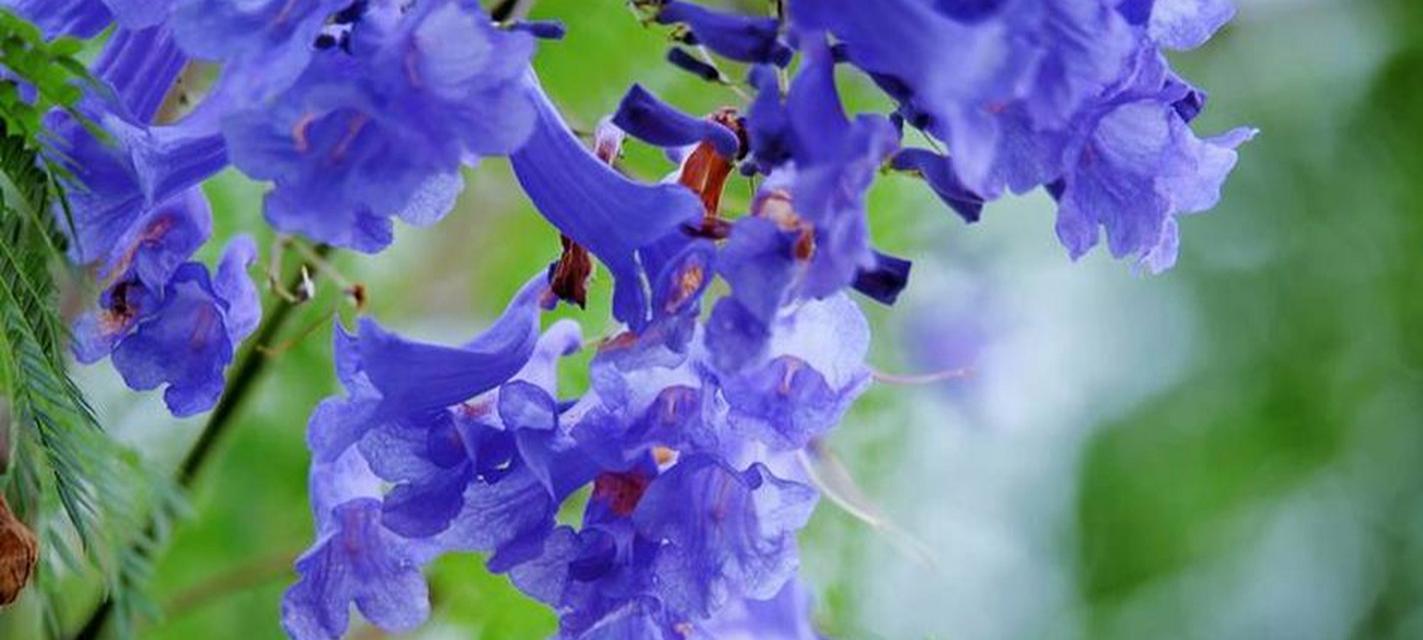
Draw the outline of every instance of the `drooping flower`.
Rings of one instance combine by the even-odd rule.
[[[735,222],[717,269],[732,287],[732,296],[714,307],[709,338],[724,365],[760,351],[753,337],[764,340],[776,311],[789,300],[827,297],[855,283],[863,271],[876,268],[880,263],[870,244],[865,194],[884,160],[897,150],[898,135],[888,118],[864,114],[851,121],[844,111],[835,88],[832,57],[822,41],[804,40],[807,58],[783,104],[773,84],[766,82],[748,115],[747,128],[756,162],[768,164],[778,159],[752,206],[752,215]],[[735,343],[723,340],[729,330],[742,336]]]
[[[1242,127],[1213,138],[1198,139],[1178,103],[1186,100],[1185,114],[1194,116],[1200,96],[1187,85],[1165,74],[1164,64],[1154,57],[1132,86],[1101,109],[1084,117],[1081,136],[1068,150],[1069,165],[1061,180],[1050,187],[1059,204],[1057,234],[1074,259],[1084,254],[1098,242],[1099,228],[1105,231],[1108,248],[1115,257],[1133,257],[1153,273],[1164,271],[1175,264],[1179,239],[1176,215],[1206,211],[1217,203],[1223,183],[1237,161],[1236,147],[1254,136],[1255,130]]]
[[[693,144],[703,140],[711,142],[718,153],[726,157],[736,157],[739,145],[736,134],[716,121],[693,118],[664,103],[641,86],[635,84],[626,93],[613,117],[612,122],[625,132],[649,143],[665,147],[677,147]]]
[[[223,371],[232,360],[239,343],[255,329],[260,317],[260,299],[246,271],[257,255],[255,245],[249,237],[241,236],[231,241],[213,275],[200,263],[186,262],[172,269],[160,288],[145,284],[144,278],[168,269],[161,239],[139,244],[128,271],[104,293],[99,310],[82,316],[76,323],[75,356],[82,362],[93,362],[111,353],[114,367],[132,389],[146,390],[165,385],[164,401],[175,416],[186,416],[205,411],[215,404],[224,387]],[[188,214],[160,209],[160,216]]]
[[[843,293],[826,299],[805,302],[789,313],[779,316],[771,325],[764,352],[744,363],[737,370],[720,372],[720,382],[729,410],[727,421],[731,428],[776,450],[792,450],[804,447],[812,438],[823,435],[838,422],[853,401],[869,384],[869,374],[865,361],[869,343],[869,326],[858,306]]]
[[[754,464],[740,473],[717,458],[702,454],[685,455],[660,473],[645,462],[626,471],[606,473],[597,477],[581,529],[558,527],[543,540],[538,554],[511,569],[511,578],[520,589],[554,607],[560,614],[560,638],[629,637],[678,638],[737,598],[767,599],[778,593],[798,565],[794,533],[804,525],[818,497],[811,487],[775,477],[764,465]],[[614,631],[646,635],[604,636]]]
[[[690,44],[700,44],[728,58],[749,63],[768,63],[783,67],[790,61],[794,52],[779,39],[779,23],[775,18],[746,16],[713,10],[685,0],[662,0],[654,19],[661,24],[685,24],[691,32]]]
[[[314,54],[316,42],[329,17],[344,24],[352,23],[368,3],[364,0],[259,0],[237,3],[226,0],[183,0],[174,8],[171,21],[178,42],[189,55],[199,59],[222,62],[225,67],[225,81],[241,87],[240,94],[254,102],[260,102],[289,86],[306,68]]]
[[[425,620],[429,610],[428,589],[420,569],[423,563],[417,549],[383,525],[379,497],[379,481],[367,464],[353,449],[334,461],[312,465],[310,487],[313,511],[317,525],[317,541],[295,563],[299,579],[285,594],[282,603],[282,626],[291,637],[300,640],[334,639],[343,636],[349,622],[349,610],[352,604],[371,622],[389,630],[411,630]]]
[[[411,341],[383,329],[374,320],[362,319],[359,337],[350,336],[338,329],[335,336],[337,368],[347,396],[327,398],[314,411],[308,431],[308,443],[317,460],[332,460],[362,438],[375,425],[405,416],[427,416],[454,406],[503,384],[521,369],[533,354],[538,335],[539,310],[548,291],[541,274],[525,284],[499,319],[491,327],[463,346],[451,347]]]
[[[868,73],[899,105],[898,117],[944,141],[948,158],[915,151],[896,159],[896,167],[919,171],[950,207],[976,215],[976,202],[1045,185],[1063,202],[1057,231],[1073,257],[1080,255],[1096,242],[1098,226],[1106,227],[1113,255],[1132,255],[1156,272],[1172,265],[1178,238],[1174,214],[1208,208],[1234,161],[1233,148],[1249,137],[1242,129],[1199,146],[1168,141],[1196,139],[1186,125],[1204,102],[1198,91],[1157,100],[1173,104],[1179,119],[1160,109],[1159,126],[1140,109],[1123,106],[1152,92],[1162,93],[1163,76],[1183,86],[1166,68],[1158,48],[1186,49],[1201,45],[1234,14],[1229,0],[1012,0],[990,3],[944,2],[936,4],[899,0],[872,6],[842,0],[809,0],[792,6],[799,30],[826,30],[837,36],[842,57]],[[1078,186],[1072,195],[1064,196],[1067,182]],[[1202,174],[1192,185],[1183,175]]]
[[[174,125],[149,125],[187,59],[177,50],[165,25],[139,30],[118,29],[94,63],[94,75],[112,91],[86,96],[79,110],[105,127],[112,138],[101,140],[67,114],[51,114],[48,122],[55,134],[58,159],[71,169],[70,210],[59,226],[70,234],[70,257],[76,263],[90,265],[104,284],[97,308],[77,320],[73,349],[80,362],[91,363],[109,356],[129,387],[142,390],[166,385],[165,401],[174,415],[185,416],[208,410],[216,403],[224,384],[223,372],[242,340],[254,330],[260,316],[260,302],[245,270],[257,254],[251,238],[239,237],[231,243],[212,275],[204,265],[188,261],[211,235],[211,213],[197,184],[226,164],[225,147],[212,122],[220,106],[207,104]]]
[[[519,83],[533,50],[533,38],[527,33],[496,29],[478,6],[459,0],[445,0],[418,4],[407,10],[380,2],[351,17],[346,46],[318,49],[293,85],[269,102],[239,110],[226,117],[224,129],[234,164],[250,176],[275,183],[265,202],[265,216],[275,228],[365,252],[376,252],[391,243],[393,216],[415,225],[432,225],[450,210],[463,185],[458,172],[461,164],[485,156],[509,153],[522,144],[533,123],[533,108]]]
[[[639,249],[700,218],[702,206],[691,192],[675,184],[644,185],[624,177],[595,156],[572,133],[531,75],[526,83],[528,94],[538,106],[538,116],[533,135],[511,158],[516,177],[540,213],[563,234],[590,251],[605,264],[615,277],[614,316],[637,332],[648,322],[649,306],[645,273],[635,255]]]
[[[540,427],[525,420],[532,412],[507,399],[531,386],[552,397],[555,363],[582,342],[576,323],[560,322],[538,337],[538,308],[549,292],[540,275],[529,282],[494,325],[465,346],[454,348],[411,342],[382,330],[373,322],[363,322],[359,336],[335,331],[336,368],[348,396],[325,399],[311,417],[308,436],[313,455],[312,502],[318,527],[317,540],[296,566],[303,578],[289,590],[283,605],[284,627],[296,638],[340,637],[348,623],[345,612],[352,601],[369,621],[389,631],[410,630],[429,614],[420,567],[446,551],[491,552],[490,566],[497,569],[533,539],[540,540],[554,527],[553,515],[566,494],[592,477],[566,477],[569,465],[528,453],[532,444],[547,444]]]

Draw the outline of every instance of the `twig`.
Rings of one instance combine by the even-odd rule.
[[[228,572],[201,582],[178,593],[164,609],[170,619],[199,608],[220,597],[229,593],[240,591],[266,583],[290,572],[292,564],[299,554],[299,549],[268,555]]]
[[[224,393],[211,414],[197,441],[184,458],[176,474],[176,482],[182,490],[190,488],[198,472],[211,455],[214,445],[227,428],[269,359],[255,346],[271,343],[297,304],[285,299],[279,299],[274,309],[268,314],[230,378]],[[77,640],[90,640],[98,638],[112,612],[113,600],[106,595],[73,638]],[[153,539],[157,528],[151,520],[143,535],[131,547],[138,556],[148,556],[152,547],[142,542]],[[316,255],[323,258],[330,253],[330,246],[322,245],[315,249]],[[292,286],[300,283],[300,273]]]

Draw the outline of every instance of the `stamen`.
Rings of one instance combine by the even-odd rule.
[[[898,374],[888,373],[871,368],[870,373],[873,380],[882,383],[900,385],[925,385],[952,379],[964,379],[972,377],[974,370],[971,366],[962,368],[948,369],[922,374]]]
[[[802,367],[803,362],[795,358],[783,358],[785,369],[777,389],[777,393],[782,396],[789,396],[791,392],[795,377]]]
[[[369,121],[369,117],[363,113],[354,115],[348,122],[346,133],[333,149],[329,157],[334,162],[340,162],[348,151],[350,147]]]
[[[694,263],[681,271],[677,280],[677,287],[673,296],[667,301],[666,308],[669,312],[678,308],[692,296],[702,285],[705,280],[705,266],[699,263]]]
[[[292,130],[292,136],[298,153],[307,153],[310,149],[310,142],[307,134],[308,130],[317,118],[317,114],[306,114],[297,120]]]

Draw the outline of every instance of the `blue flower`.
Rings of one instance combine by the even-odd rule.
[[[158,126],[149,124],[187,59],[176,48],[166,27],[156,27],[139,31],[120,29],[112,36],[94,63],[94,75],[111,89],[86,96],[79,109],[98,123],[111,135],[111,140],[101,140],[67,114],[56,112],[47,117],[47,124],[55,134],[56,159],[68,168],[75,184],[68,192],[73,220],[70,257],[77,264],[87,264],[125,254],[124,237],[131,237],[152,209],[173,199],[221,169],[226,163],[226,149],[213,121],[222,107],[221,100],[206,101],[192,114],[173,124]],[[101,272],[115,271],[113,265],[101,265]],[[65,220],[60,226],[67,232],[72,230]]]
[[[308,65],[315,49],[314,45],[328,18],[345,7],[358,8],[366,2],[347,0],[259,0],[237,3],[227,0],[185,0],[173,9],[171,25],[182,48],[195,58],[224,62],[224,81],[242,86],[244,98],[257,103],[289,86]]]
[[[63,35],[85,38],[93,37],[115,20],[124,29],[142,29],[156,25],[165,19],[173,0],[0,0],[0,5],[11,10],[35,23],[49,38]]]
[[[381,482],[354,448],[334,460],[314,463],[310,473],[309,491],[316,528],[316,542],[295,563],[300,580],[286,591],[281,604],[282,626],[290,636],[299,640],[338,638],[345,633],[352,601],[367,619],[387,630],[412,629],[426,618],[429,608],[427,588],[419,568],[429,559],[429,548],[398,536],[383,525],[379,500]]]
[[[1006,186],[1021,192],[1053,178],[1051,141],[1033,132],[1059,130],[1085,102],[1120,78],[1137,45],[1129,24],[1115,9],[1100,0],[1013,0],[986,5],[899,0],[874,6],[839,0],[815,0],[792,7],[798,22],[805,27],[827,29],[843,41],[848,60],[897,90],[890,93],[903,104],[911,122],[933,133],[947,144],[963,183],[973,192],[996,198]]]
[[[548,290],[541,277],[531,280],[494,326],[460,349],[405,341],[365,321],[358,337],[335,331],[336,370],[349,395],[323,401],[312,414],[308,436],[313,455],[311,485],[318,540],[296,565],[302,577],[284,599],[284,626],[293,637],[339,637],[347,626],[346,610],[352,600],[371,623],[389,631],[410,630],[427,616],[426,586],[418,568],[441,553],[452,551],[492,552],[490,567],[499,571],[524,558],[522,552],[551,533],[557,506],[571,490],[590,481],[550,447],[546,431],[557,431],[557,424],[538,424],[537,411],[520,403],[531,388],[551,399],[557,361],[578,348],[582,334],[571,321],[560,322],[538,337],[538,308]],[[556,407],[549,405],[542,421],[556,423]]]
[[[516,177],[540,213],[563,234],[598,257],[612,273],[615,280],[613,308],[615,317],[639,332],[649,320],[649,304],[645,274],[636,257],[635,252],[700,217],[703,209],[695,194],[676,184],[645,185],[628,179],[589,152],[567,126],[531,75],[526,88],[538,107],[537,123],[526,144],[510,156]]]
[[[745,598],[733,602],[698,630],[710,637],[725,640],[820,640],[821,636],[816,631],[810,616],[812,603],[810,595],[801,580],[794,579],[787,582],[778,594],[767,600]]]
[[[1199,211],[1214,205],[1221,183],[1235,162],[1234,148],[1252,135],[1242,128],[1217,139],[1199,141],[1186,125],[1202,108],[1205,96],[1171,74],[1158,48],[1186,49],[1201,45],[1234,14],[1229,0],[1132,0],[1116,3],[1093,0],[1010,0],[992,3],[925,3],[896,0],[874,6],[840,0],[810,0],[793,5],[796,27],[811,33],[826,29],[839,39],[843,57],[865,71],[900,104],[899,117],[945,141],[950,156],[942,158],[920,151],[902,153],[895,166],[921,172],[944,201],[974,218],[980,201],[1045,185],[1061,203],[1057,233],[1074,258],[1097,243],[1097,227],[1105,227],[1114,256],[1134,256],[1154,272],[1174,264],[1178,236],[1174,214]],[[939,60],[964,61],[944,67]]]
[[[806,302],[791,312],[780,317],[771,325],[764,352],[746,362],[737,370],[720,372],[720,382],[729,411],[727,422],[734,431],[762,442],[775,450],[799,449],[837,424],[854,399],[869,385],[869,374],[865,361],[869,343],[869,327],[858,306],[843,293],[826,299]]]
[[[658,544],[651,569],[657,574],[656,594],[670,609],[695,619],[704,619],[736,597],[765,599],[774,596],[793,574],[798,564],[794,534],[806,524],[818,497],[811,487],[774,477],[766,467],[757,463],[741,473],[712,457],[695,455],[685,456],[648,486],[631,517],[639,536]]]
[[[432,225],[450,210],[463,185],[458,172],[462,163],[513,151],[523,142],[533,125],[534,111],[519,82],[533,50],[533,38],[525,33],[496,29],[478,7],[468,3],[447,0],[420,4],[405,12],[396,7],[372,7],[348,29],[349,46],[320,49],[292,86],[269,102],[238,110],[226,118],[224,129],[234,164],[250,176],[275,183],[265,202],[265,217],[278,229],[366,252],[376,252],[391,243],[393,216],[415,225]]]
[[[256,249],[251,239],[243,235],[231,241],[212,277],[203,265],[189,261],[176,267],[161,288],[145,285],[143,276],[165,268],[162,245],[139,246],[131,267],[124,277],[105,291],[100,311],[83,316],[76,322],[75,354],[81,361],[92,362],[111,352],[114,366],[130,387],[142,391],[165,385],[164,401],[175,416],[188,416],[208,410],[216,403],[224,387],[223,371],[232,360],[238,344],[255,329],[260,317],[260,299],[245,270],[256,258]]]
[[[786,102],[794,133],[794,166],[789,193],[793,216],[814,231],[814,242],[803,279],[797,284],[799,297],[825,297],[851,284],[860,268],[872,264],[873,259],[869,243],[865,194],[883,162],[898,149],[898,133],[886,118],[863,114],[852,121],[847,119],[836,92],[833,75],[833,61],[823,44],[806,43],[808,60],[792,86]]]
[[[967,222],[976,222],[980,217],[984,202],[982,197],[974,193],[962,184],[948,157],[923,149],[903,149],[892,158],[891,165],[898,170],[917,172],[941,200],[956,212]]]
[[[700,44],[728,58],[748,63],[770,63],[784,68],[789,62],[794,52],[779,40],[779,22],[772,18],[744,16],[711,10],[694,3],[681,0],[665,0],[656,12],[655,19],[660,24],[685,23],[692,33],[691,44]]]
[[[1237,161],[1236,147],[1254,136],[1255,130],[1242,127],[1213,138],[1200,139],[1192,132],[1179,104],[1186,100],[1186,113],[1194,116],[1200,96],[1188,86],[1165,73],[1164,62],[1152,57],[1133,84],[1106,106],[1084,117],[1079,125],[1081,134],[1068,150],[1069,169],[1051,189],[1059,203],[1057,234],[1074,259],[1084,254],[1098,242],[1100,228],[1105,230],[1109,250],[1116,258],[1131,256],[1155,274],[1174,265],[1179,241],[1175,216],[1208,210],[1218,202],[1222,185]]]
[[[335,335],[336,368],[348,395],[325,399],[312,414],[307,439],[316,459],[329,461],[336,458],[378,424],[408,416],[431,416],[504,384],[523,368],[533,354],[538,335],[539,312],[548,292],[541,273],[524,285],[501,317],[488,329],[463,346],[451,347],[411,341],[387,331],[368,318],[361,320],[359,337],[350,336],[338,328]]]
[[[646,142],[663,147],[678,147],[696,143],[704,140],[712,143],[719,154],[727,158],[733,158],[737,155],[739,144],[736,134],[715,121],[693,118],[664,103],[640,85],[634,84],[625,95],[611,121],[627,133]]]
[[[647,460],[625,471],[603,473],[596,478],[581,530],[564,526],[551,530],[534,556],[510,569],[511,580],[526,593],[553,606],[560,614],[560,638],[677,637],[737,598],[767,599],[777,594],[795,570],[797,557],[794,533],[804,525],[818,497],[811,487],[775,477],[765,466],[756,463],[739,472],[718,458],[703,454],[685,454],[660,474]]]
[[[315,545],[297,560],[296,569],[301,579],[285,593],[282,604],[282,624],[287,633],[296,640],[334,639],[343,636],[348,625],[350,604],[354,603],[365,618],[382,629],[393,632],[414,630],[429,614],[428,589],[417,559],[402,539],[383,526],[379,500],[372,498],[356,498],[332,507]]]

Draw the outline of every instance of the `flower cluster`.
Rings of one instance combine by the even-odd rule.
[[[109,356],[135,389],[167,384],[168,406],[181,415],[211,408],[222,388],[222,370],[260,313],[244,268],[256,253],[249,239],[235,240],[213,275],[189,258],[210,234],[209,210],[196,184],[227,164],[271,185],[263,208],[276,229],[363,252],[379,251],[392,241],[392,218],[423,226],[444,217],[462,187],[459,168],[486,156],[508,156],[519,185],[561,238],[561,257],[526,283],[496,323],[464,345],[446,346],[409,341],[363,317],[355,334],[335,329],[336,369],[345,393],[321,402],[309,419],[311,505],[318,535],[283,602],[282,623],[294,638],[333,638],[346,632],[351,604],[383,630],[412,630],[430,613],[422,567],[444,552],[488,553],[488,567],[558,612],[563,638],[815,637],[798,580],[796,538],[819,498],[804,460],[870,383],[868,324],[852,294],[891,305],[908,283],[911,263],[873,248],[868,225],[867,189],[886,170],[912,173],[969,223],[997,198],[1043,186],[1058,203],[1057,233],[1073,259],[1092,249],[1104,229],[1110,251],[1158,272],[1175,263],[1179,232],[1175,216],[1213,207],[1248,128],[1203,140],[1189,128],[1206,97],[1170,70],[1162,50],[1198,47],[1233,15],[1227,0],[797,0],[773,16],[740,16],[681,0],[634,0],[650,23],[670,26],[676,43],[667,60],[706,79],[729,82],[710,54],[747,66],[748,103],[700,117],[683,113],[635,84],[587,145],[567,126],[530,65],[537,37],[562,37],[560,25],[494,21],[472,0],[170,0],[12,0],[48,32],[87,35],[117,21],[94,71],[113,91],[90,98],[84,111],[117,138],[103,142],[63,114],[55,121],[77,181],[73,257],[105,280],[98,309],[78,321],[75,353],[86,362]],[[614,278],[612,310],[623,331],[596,341],[587,390],[570,398],[557,388],[559,361],[586,346],[579,324],[567,319],[544,326],[543,312],[564,301],[583,306],[594,257]],[[217,84],[192,112],[175,119],[158,113],[176,77],[192,60],[219,64]],[[677,164],[660,183],[629,178],[613,165],[628,137],[664,150]],[[837,86],[837,67],[856,70],[894,102],[893,113],[847,114]],[[720,195],[733,171],[760,179],[748,211],[726,216]],[[577,495],[588,499],[580,519],[565,523],[556,516]],[[921,131],[929,147],[909,146],[905,127]],[[719,276],[727,293],[706,299]]]

